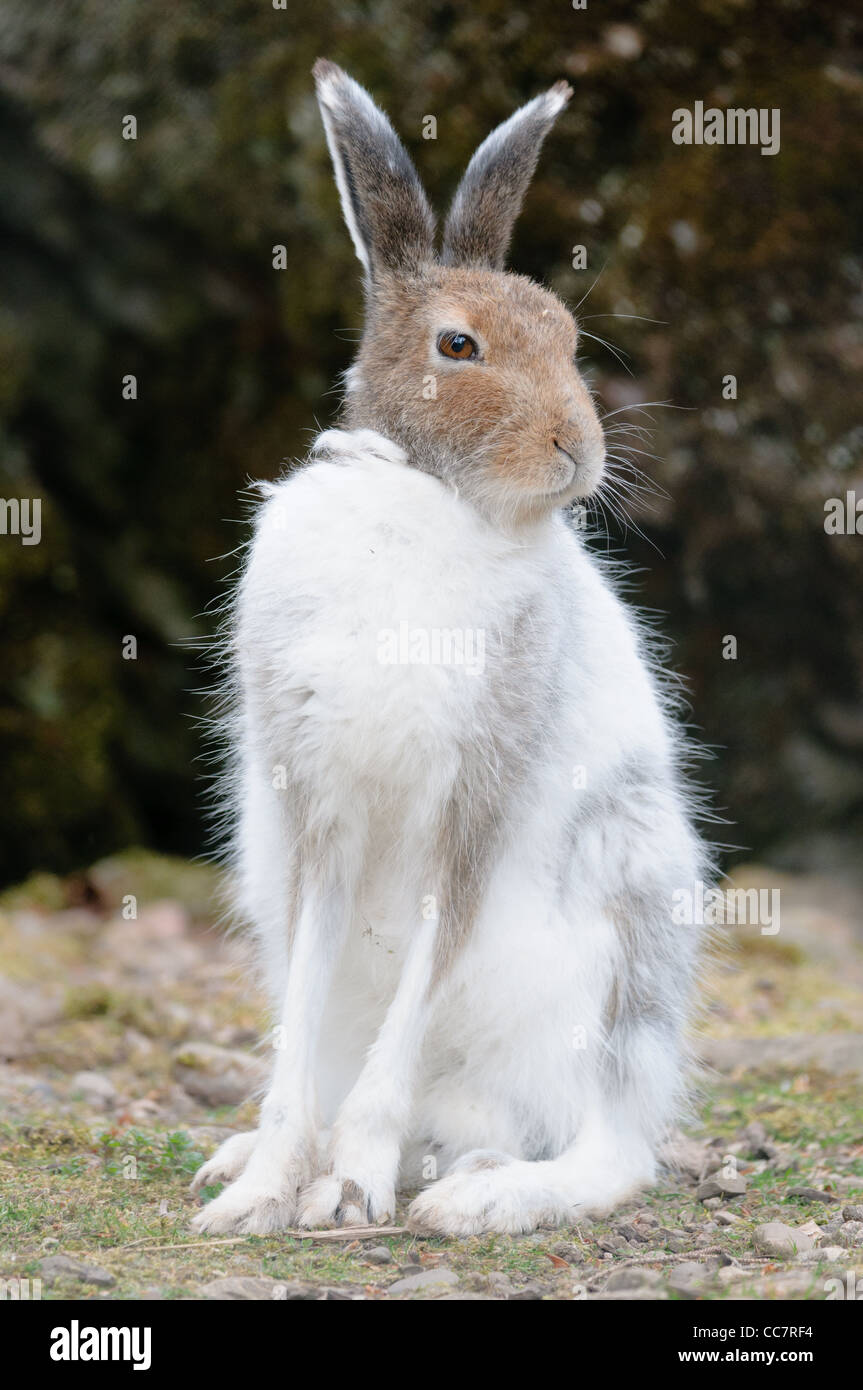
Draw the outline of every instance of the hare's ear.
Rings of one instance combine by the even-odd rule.
[[[502,269],[513,226],[535,167],[543,140],[572,95],[572,89],[562,80],[544,94],[527,103],[491,133],[476,151],[456,192],[445,226],[442,258],[445,264]]]
[[[317,94],[345,219],[359,258],[372,282],[378,269],[413,272],[433,255],[434,218],[413,164],[389,122],[364,89],[335,64],[320,58],[314,66]]]

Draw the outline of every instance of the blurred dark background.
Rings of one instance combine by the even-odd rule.
[[[205,611],[223,589],[245,510],[239,495],[248,477],[273,476],[336,411],[335,375],[347,366],[362,314],[358,271],[338,206],[308,70],[320,53],[346,66],[390,112],[440,210],[475,146],[495,123],[555,79],[568,76],[576,95],[548,143],[519,225],[509,264],[552,285],[587,315],[583,327],[612,341],[633,375],[600,343],[585,341],[585,363],[607,409],[663,400],[683,409],[656,409],[641,465],[668,495],[631,512],[645,538],[612,525],[612,541],[639,567],[635,596],[663,614],[702,738],[718,751],[703,773],[734,826],[720,836],[784,864],[818,868],[859,853],[863,808],[863,536],[825,534],[824,501],[863,488],[860,370],[863,365],[863,87],[858,6],[783,0],[599,3],[574,11],[568,2],[327,0],[275,10],[268,0],[57,0],[50,6],[5,0],[0,15],[0,497],[42,498],[42,543],[0,534],[0,881],[20,880],[36,867],[66,872],[131,843],[192,855],[203,848],[198,675],[183,642],[213,630]],[[757,147],[675,146],[672,111],[695,103],[781,109],[781,153],[762,157]],[[588,269],[572,269],[572,246],[587,246]],[[738,399],[722,400],[722,378],[737,376]],[[272,269],[273,245],[287,246],[287,270]],[[137,376],[138,400],[122,399],[124,375]],[[125,635],[137,636],[138,660],[122,659]],[[125,115],[137,117],[137,141],[121,138]],[[422,139],[423,116],[437,117],[437,140]],[[725,636],[737,637],[737,661],[722,658]]]

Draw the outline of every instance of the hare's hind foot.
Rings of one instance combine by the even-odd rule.
[[[448,1174],[424,1190],[412,1203],[408,1212],[408,1225],[418,1234],[462,1237],[481,1234],[498,1233],[514,1235],[528,1233],[540,1226],[557,1225],[568,1218],[569,1209],[561,1193],[539,1179],[536,1171],[541,1165],[478,1149],[463,1156]]]

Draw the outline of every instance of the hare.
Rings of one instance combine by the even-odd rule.
[[[480,144],[457,191],[436,252],[433,216],[413,165],[387,119],[363,89],[332,62],[319,60],[313,72],[343,211],[364,275],[368,317],[356,362],[346,374],[343,426],[320,434],[304,464],[264,490],[232,612],[235,851],[240,911],[252,924],[276,1018],[273,1073],[255,1133],[234,1135],[199,1172],[194,1184],[229,1183],[194,1219],[199,1231],[253,1233],[391,1221],[400,1187],[423,1187],[407,1212],[411,1228],[427,1234],[518,1233],[607,1208],[656,1176],[659,1149],[686,1096],[685,1031],[701,952],[696,928],[673,925],[672,898],[708,872],[683,771],[685,744],[640,626],[567,516],[568,505],[598,487],[605,464],[603,426],[575,362],[577,323],[554,293],[502,269],[510,234],[545,136],[572,94],[564,82],[526,104]]]

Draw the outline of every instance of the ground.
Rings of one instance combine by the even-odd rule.
[[[264,1009],[249,979],[242,935],[227,939],[215,923],[212,869],[133,852],[105,861],[71,880],[38,875],[0,900],[0,1280],[29,1280],[29,1292],[45,1298],[508,1299],[821,1299],[863,1295],[863,973],[857,895],[840,882],[773,874],[754,865],[737,873],[737,883],[780,890],[781,931],[731,928],[707,984],[698,1047],[709,1068],[661,1184],[605,1218],[520,1238],[418,1239],[398,1225],[380,1233],[214,1239],[190,1234],[189,1221],[201,1201],[188,1192],[193,1172],[223,1137],[254,1122],[251,1093],[261,1078]],[[761,1230],[778,1221],[792,1233]]]

